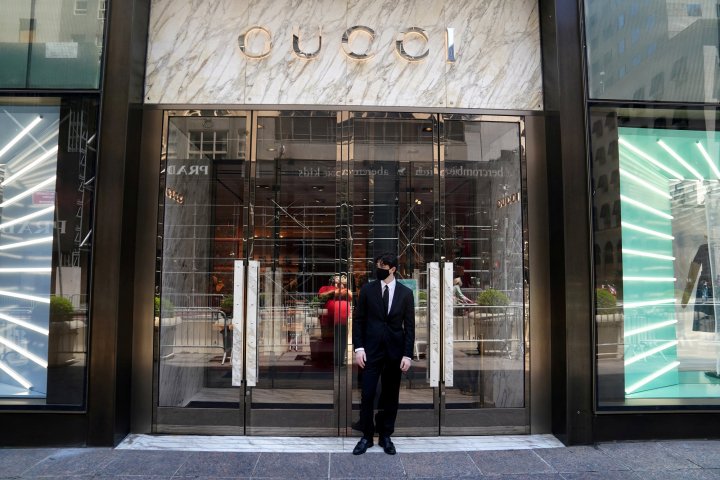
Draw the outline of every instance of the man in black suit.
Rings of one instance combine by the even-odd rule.
[[[355,360],[359,367],[363,368],[361,405],[359,427],[363,431],[363,435],[353,451],[353,455],[360,455],[373,445],[373,437],[376,431],[379,435],[379,444],[387,454],[395,455],[396,451],[390,437],[393,432],[398,409],[399,393],[402,372],[407,372],[411,365],[415,331],[414,304],[413,293],[409,288],[397,282],[394,275],[397,270],[398,260],[394,253],[385,253],[376,258],[376,273],[378,281],[367,284],[361,289],[353,317],[353,343],[355,350]],[[382,382],[379,410],[373,423],[373,409],[378,380]]]

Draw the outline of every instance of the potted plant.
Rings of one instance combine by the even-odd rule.
[[[230,294],[223,297],[220,304],[220,309],[229,317],[231,317],[233,313],[234,301],[233,295]]]
[[[498,307],[510,305],[510,299],[504,292],[490,288],[482,291],[478,295],[476,303],[481,306],[490,307]],[[498,309],[490,308],[480,310],[490,314]]]

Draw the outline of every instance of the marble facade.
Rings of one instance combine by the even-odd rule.
[[[250,105],[408,106],[413,107],[539,110],[543,108],[538,4],[531,0],[483,0],[465,1],[408,0],[401,2],[386,0],[339,1],[335,0],[153,0],[151,14],[146,72],[145,102],[149,104]],[[342,51],[341,38],[347,29],[359,25],[371,27],[377,34],[371,43],[367,34],[351,35],[348,45],[354,53],[369,52],[375,56],[366,60],[352,59]],[[420,61],[407,61],[396,52],[397,34],[410,27],[419,27],[427,33],[427,43],[420,35],[411,33],[401,38],[409,55],[429,54]],[[249,58],[240,51],[238,37],[255,25],[267,29],[273,46],[266,45],[267,35],[256,30],[248,39],[248,53],[270,53],[263,58]],[[302,59],[293,52],[293,30],[298,28],[299,48],[306,53],[321,50],[315,59]],[[454,29],[456,59],[448,63],[446,28]],[[322,32],[322,44],[318,43],[318,30]]]

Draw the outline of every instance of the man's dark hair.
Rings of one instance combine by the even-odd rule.
[[[382,264],[387,265],[391,268],[393,267],[398,268],[398,260],[397,255],[391,252],[385,252],[375,257],[375,264],[382,261]]]

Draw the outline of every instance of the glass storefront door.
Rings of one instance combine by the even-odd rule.
[[[280,435],[350,435],[359,413],[359,369],[352,365],[352,307],[357,291],[371,279],[375,257],[386,250],[399,254],[398,278],[415,292],[416,330],[412,370],[403,376],[396,433],[408,435],[519,433],[529,432],[526,349],[527,295],[522,198],[522,122],[520,118],[480,117],[422,114],[316,111],[246,112],[193,112],[168,116],[164,167],[156,321],[158,327],[156,413],[156,431]]]

